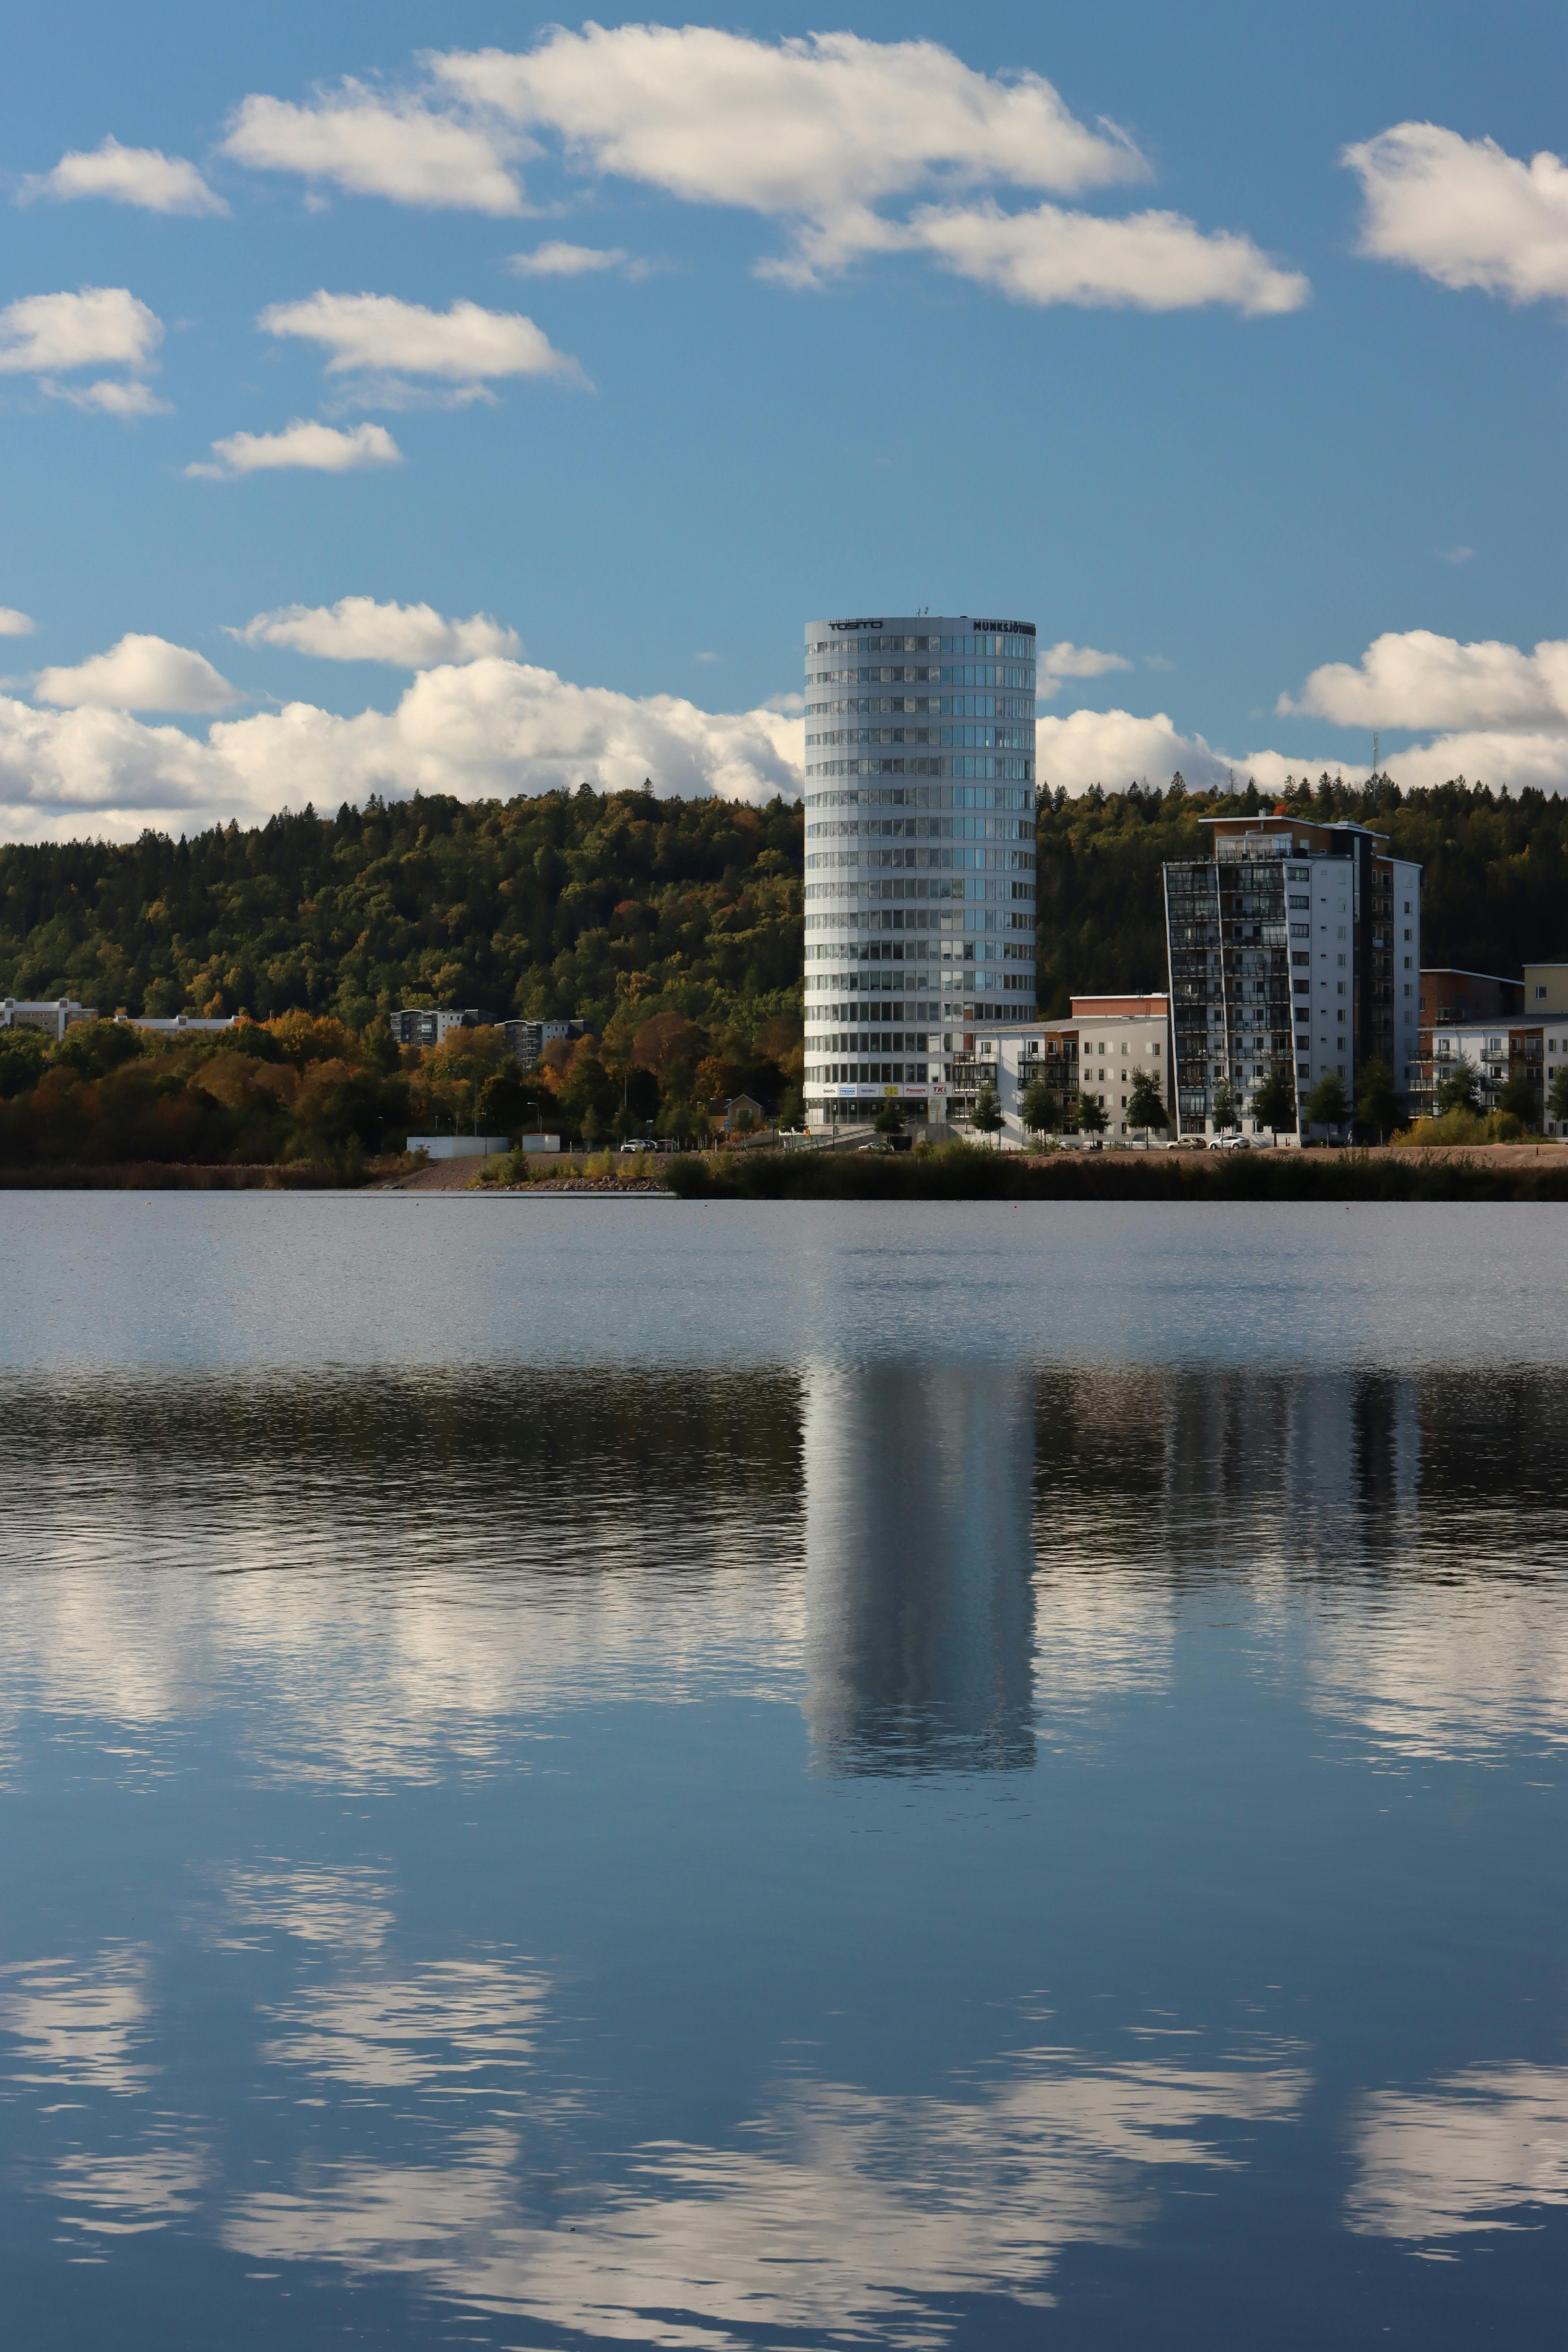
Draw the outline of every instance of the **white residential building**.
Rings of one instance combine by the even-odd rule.
[[[1352,1107],[1359,1073],[1375,1057],[1387,1062],[1397,1094],[1407,1097],[1419,1079],[1420,867],[1388,855],[1387,838],[1356,824],[1307,821],[1282,805],[1274,811],[1204,820],[1213,844],[1210,857],[1165,865],[1167,935],[1181,1132],[1213,1132],[1215,1097],[1227,1087],[1251,1129],[1259,1130],[1252,1097],[1273,1068],[1289,1075],[1295,1089],[1300,1136],[1308,1098],[1321,1080],[1337,1077]]]
[[[58,1042],[71,1027],[98,1019],[97,1011],[68,998],[47,1001],[17,1000],[7,996],[0,1002],[0,1028],[29,1028],[40,1030]]]
[[[973,1061],[977,1041],[1033,1014],[1036,985],[1036,629],[1033,622],[921,615],[815,621],[805,627],[805,1089],[808,1127],[868,1118],[890,1097],[913,1117],[940,1119],[964,1107],[954,1063]]]
[[[1043,1079],[1066,1114],[1080,1094],[1092,1098],[1106,1116],[1105,1139],[1119,1143],[1142,1134],[1130,1115],[1132,1087],[1140,1071],[1151,1077],[1170,1116],[1172,1096],[1169,999],[1163,994],[1073,997],[1071,1018],[1023,1024],[976,1039],[973,1064],[961,1064],[958,1076],[969,1094],[988,1082],[995,1093],[1004,1122],[997,1139],[1005,1149],[1030,1149],[1035,1141],[1024,1122],[1022,1106],[1029,1087]]]
[[[477,1008],[457,1009],[401,1008],[387,1014],[394,1039],[399,1045],[413,1045],[427,1048],[441,1045],[451,1031],[481,1025],[485,1017]]]

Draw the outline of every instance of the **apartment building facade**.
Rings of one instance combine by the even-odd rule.
[[[1434,1111],[1437,1087],[1461,1054],[1495,1079],[1497,1090],[1506,1079],[1507,1038],[1510,1024],[1523,1014],[1526,985],[1521,980],[1448,967],[1430,967],[1419,971],[1417,1063],[1408,1091],[1411,1111],[1420,1117]]]
[[[1004,1148],[1030,1149],[1034,1139],[1023,1118],[1023,1102],[1032,1086],[1043,1079],[1066,1123],[1073,1117],[1079,1096],[1092,1099],[1105,1115],[1105,1139],[1119,1143],[1142,1132],[1131,1117],[1131,1091],[1139,1073],[1148,1076],[1170,1115],[1172,1101],[1170,1005],[1166,995],[1073,996],[1071,1017],[1024,1024],[976,1040],[975,1053],[960,1066],[969,1097],[986,1086],[994,1094],[1003,1121],[998,1139]]]
[[[527,1069],[537,1066],[547,1045],[559,1042],[574,1042],[585,1034],[585,1023],[580,1019],[537,1020],[507,1019],[497,1024],[504,1034],[507,1045],[521,1068]]]
[[[452,1031],[483,1025],[486,1016],[476,1008],[458,1009],[401,1008],[387,1014],[394,1040],[400,1045],[412,1045],[426,1049],[441,1045]]]
[[[1204,820],[1213,845],[1207,858],[1168,863],[1163,870],[1178,1132],[1187,1136],[1214,1133],[1216,1097],[1226,1087],[1239,1108],[1243,1128],[1262,1131],[1253,1103],[1258,1087],[1276,1066],[1289,1075],[1295,1090],[1299,1140],[1307,1100],[1321,1077],[1335,1076],[1352,1103],[1358,1073],[1376,1055],[1389,1064],[1397,1093],[1407,1094],[1417,1071],[1421,868],[1389,855],[1386,837],[1358,824],[1306,823],[1282,807],[1272,812]]]
[[[805,628],[805,1095],[808,1127],[867,1118],[889,1097],[915,1118],[946,1118],[973,1106],[963,1078],[980,1041],[1032,1014],[1035,1003],[1036,626],[1032,622],[923,614],[810,622]]]

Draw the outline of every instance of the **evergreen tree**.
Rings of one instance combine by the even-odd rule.
[[[1062,1112],[1058,1096],[1044,1078],[1036,1076],[1025,1090],[1020,1106],[1022,1122],[1028,1132],[1037,1135],[1053,1133],[1061,1124]]]
[[[1308,1099],[1306,1107],[1306,1118],[1308,1125],[1333,1129],[1344,1128],[1350,1117],[1350,1108],[1343,1084],[1336,1073],[1328,1073],[1319,1080]]]
[[[1281,1129],[1294,1124],[1296,1097],[1292,1076],[1287,1064],[1275,1060],[1254,1093],[1252,1107],[1254,1118],[1276,1137]]]
[[[1474,1063],[1462,1054],[1447,1066],[1436,1089],[1436,1107],[1439,1116],[1454,1110],[1479,1111],[1479,1073]]]
[[[1356,1076],[1356,1111],[1361,1126],[1383,1143],[1396,1122],[1397,1106],[1393,1069],[1382,1055],[1373,1055]]]
[[[1128,1125],[1148,1131],[1152,1128],[1165,1129],[1169,1122],[1163,1093],[1151,1073],[1141,1070],[1135,1075],[1128,1106]]]
[[[994,1136],[1003,1127],[1003,1115],[994,1088],[988,1079],[981,1085],[971,1120],[972,1125],[983,1134]]]

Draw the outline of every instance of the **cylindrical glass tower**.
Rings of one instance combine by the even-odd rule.
[[[1036,1017],[1036,626],[1028,622],[924,615],[812,622],[805,628],[805,1097],[808,1126],[867,1119],[890,1096],[913,1118],[963,1118],[983,1079],[976,1050],[988,1033]]]

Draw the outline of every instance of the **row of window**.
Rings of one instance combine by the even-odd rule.
[[[851,696],[806,704],[805,714],[807,720],[827,717],[914,717],[1033,721],[1037,714],[1034,696],[997,694],[954,694],[939,696]]]
[[[1033,751],[1036,740],[1033,723],[1026,725],[945,725],[939,727],[837,728],[805,735],[805,750],[844,746],[921,745],[946,748]]]
[[[1005,690],[1034,697],[1037,688],[1034,667],[1007,663],[956,663],[939,666],[864,666],[807,670],[805,682],[808,691],[827,688],[907,686]]]
[[[1021,631],[963,633],[945,635],[837,635],[807,643],[806,657],[826,654],[866,656],[916,653],[957,656],[961,657],[984,656],[1034,660],[1037,641],[1034,630]]]
[[[922,1084],[927,1080],[926,1064],[847,1063],[832,1062],[806,1066],[805,1075],[807,1085],[843,1084],[876,1085]]]
[[[962,779],[994,779],[1032,782],[1035,761],[1027,757],[955,754],[951,756],[870,758],[825,761],[805,765],[807,778],[888,775],[942,776]]]
[[[930,817],[825,819],[808,823],[805,829],[806,841],[880,838],[934,840],[951,839],[1025,842],[1035,839],[1033,819],[957,814],[948,817]]]
[[[890,869],[926,872],[1034,872],[1037,859],[1033,849],[991,849],[955,847],[933,849],[855,850],[818,850],[805,855],[806,871]]]
[[[1028,790],[1005,790],[930,785],[912,785],[807,793],[805,803],[808,814],[812,810],[886,807],[951,810],[1015,811],[1032,814],[1035,796]]]

